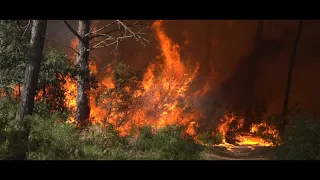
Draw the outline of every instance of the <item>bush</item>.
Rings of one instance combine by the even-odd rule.
[[[81,130],[72,125],[58,122],[60,116],[54,116],[49,119],[44,119],[36,115],[32,117],[32,127],[30,132],[28,145],[29,149],[27,159],[56,160],[102,160],[125,159],[125,152],[124,152],[126,143],[125,139],[120,137],[117,131],[113,130],[111,126],[104,127],[97,125],[93,125]]]
[[[212,145],[221,144],[223,139],[223,135],[221,133],[217,133],[215,136],[213,133],[207,132],[203,132],[205,133],[201,133],[198,137],[198,141],[200,141],[200,142],[205,144]]]
[[[185,160],[200,159],[203,148],[202,146],[196,143],[192,137],[182,137],[184,129],[183,127],[170,126],[162,128],[153,132],[152,131],[151,127],[145,127],[140,130],[141,133],[138,139],[134,145],[134,149],[141,152],[135,158],[139,159],[158,160]]]
[[[56,121],[60,120],[60,116],[55,114],[50,118],[45,118],[35,115],[27,117],[27,120],[31,122],[31,126],[29,135],[28,140],[28,148],[27,159],[49,160],[56,159],[54,160],[61,159],[59,160],[66,159],[66,160],[73,159],[78,159],[81,148],[80,149],[81,145],[79,141],[79,134],[74,126],[66,123],[59,123]]]
[[[292,116],[292,122],[291,126],[289,130],[283,138],[281,145],[277,146],[276,151],[276,158],[283,160],[320,160],[320,124],[319,119],[314,117],[307,113],[298,113]]]
[[[126,159],[125,152],[128,143],[126,139],[119,136],[119,132],[115,130],[114,129],[111,124],[110,126],[104,127],[100,125],[92,125],[87,129],[82,132],[81,143],[82,141],[82,155],[81,159],[94,160],[92,159],[99,160],[122,160]]]
[[[4,97],[0,97],[0,160],[7,159],[8,159],[9,153],[10,152],[8,148],[9,148],[9,136],[10,138],[9,129],[9,122],[13,120],[15,116],[16,109],[15,105],[6,98]]]

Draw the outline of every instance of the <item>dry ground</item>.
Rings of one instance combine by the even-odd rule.
[[[206,160],[269,160],[273,159],[274,154],[273,152],[274,148],[273,147],[253,146],[233,146],[226,148],[228,147],[222,146],[212,146],[206,151],[204,155]]]

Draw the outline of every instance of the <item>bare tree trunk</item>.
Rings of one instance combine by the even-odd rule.
[[[82,124],[87,122],[89,118],[90,112],[90,108],[88,98],[88,92],[90,89],[89,84],[89,80],[90,72],[88,64],[89,52],[89,36],[85,36],[90,32],[90,20],[79,20],[78,31],[79,36],[80,34],[81,40],[79,38],[78,49],[79,56],[77,57],[76,66],[78,70],[77,81],[78,88],[77,86],[78,93],[77,91],[77,108],[75,116],[76,120]]]
[[[280,132],[283,132],[288,122],[287,118],[288,110],[288,106],[290,91],[291,88],[292,74],[295,61],[296,54],[299,43],[300,38],[303,24],[303,20],[299,20],[298,29],[297,35],[295,40],[294,47],[290,60],[289,67],[288,71],[286,88],[285,93],[284,104],[283,108],[283,112],[282,114],[284,119],[283,120],[282,126],[280,128]]]
[[[31,37],[30,44],[30,54],[27,62],[26,65],[25,75],[23,84],[22,89],[21,98],[18,111],[17,110],[16,119],[18,120],[22,120],[26,114],[32,114],[34,106],[34,98],[36,94],[37,85],[38,81],[38,77],[40,69],[40,65],[42,60],[43,49],[45,36],[47,25],[47,20],[33,20],[32,25]]]
[[[250,58],[249,63],[251,68],[249,69],[248,76],[248,85],[247,98],[245,114],[245,119],[244,124],[242,130],[245,131],[249,131],[251,125],[254,119],[253,112],[254,100],[255,88],[257,79],[259,62],[259,58],[262,47],[263,39],[263,20],[258,20],[257,24],[257,28],[254,46],[255,47],[252,55]]]

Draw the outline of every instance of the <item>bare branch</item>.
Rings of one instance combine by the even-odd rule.
[[[96,33],[104,29],[109,26],[114,24],[118,22],[117,20],[115,21],[113,21],[113,22],[106,25],[99,29],[94,32],[90,33],[93,34],[97,34],[95,35],[90,37],[90,39],[93,39],[99,37],[105,36],[107,33],[108,35],[114,32],[120,32],[118,31],[125,29],[123,30],[127,30],[121,26],[119,27],[121,28],[116,28],[107,32],[99,34]],[[150,25],[144,22],[147,22],[147,20],[143,20],[145,21],[138,21],[132,24],[125,26],[127,27],[140,26],[141,28],[144,27],[146,28]],[[149,31],[151,31],[150,28]],[[123,33],[126,34],[126,33],[127,32]],[[145,23],[142,23],[143,22]]]
[[[77,33],[78,32],[74,30],[66,20],[62,20],[70,31],[81,41],[83,42],[83,40],[81,36]]]
[[[104,38],[98,41],[91,43],[92,47],[87,50],[90,51],[99,48],[107,47],[112,45],[116,45],[114,50],[110,53],[112,53],[117,50],[118,50],[119,43],[125,39],[132,38],[137,41],[138,41],[144,46],[146,46],[146,43],[150,43],[151,42],[147,39],[143,37],[146,35],[150,35],[152,34],[145,33],[142,31],[148,28],[148,25],[144,23],[145,24],[140,24],[140,21],[137,22],[133,24],[129,25],[124,24],[121,20],[116,20],[112,22],[93,32],[91,33],[94,33],[98,32],[107,27],[113,24],[117,24],[118,27],[113,30],[109,31],[109,32],[97,34],[89,38],[92,39],[98,37],[104,37]],[[140,29],[136,32],[135,32],[129,27],[140,27]],[[114,35],[110,34],[113,32],[117,32],[115,31],[119,32],[118,34]]]
[[[102,27],[97,30],[93,31],[94,32],[91,31],[87,34],[84,36],[90,36],[91,34],[95,34],[100,31],[116,23],[116,21],[114,21]],[[91,37],[90,39],[92,39]]]
[[[29,27],[31,23],[31,21],[30,19],[25,27],[21,27],[26,29],[24,31],[24,32],[21,38],[21,41],[23,39],[25,34]]]

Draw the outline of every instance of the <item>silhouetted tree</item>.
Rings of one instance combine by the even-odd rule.
[[[21,100],[19,106],[16,116],[16,120],[22,120],[26,114],[32,114],[34,106],[34,98],[36,94],[40,66],[42,59],[44,42],[47,25],[47,20],[33,20],[32,23],[31,37],[30,44],[29,57],[26,64],[25,73],[22,90],[21,96]]]
[[[287,118],[288,110],[288,105],[290,93],[291,84],[292,78],[292,74],[295,61],[296,56],[297,48],[298,47],[301,34],[303,24],[303,20],[299,20],[298,29],[298,30],[294,44],[294,46],[292,54],[290,59],[288,73],[287,77],[287,81],[286,85],[284,102],[283,111],[282,116],[283,114],[283,121],[282,125],[280,129],[280,132],[283,132],[288,122]]]
[[[253,53],[249,59],[249,66],[247,80],[248,82],[246,83],[247,87],[246,86],[247,92],[246,91],[247,96],[245,97],[247,97],[245,105],[246,110],[245,111],[245,119],[244,124],[242,130],[245,131],[249,131],[250,126],[254,120],[253,113],[254,100],[255,90],[258,73],[259,61],[259,57],[261,53],[263,41],[263,20],[258,20],[257,25],[257,29],[255,39],[254,48]]]

